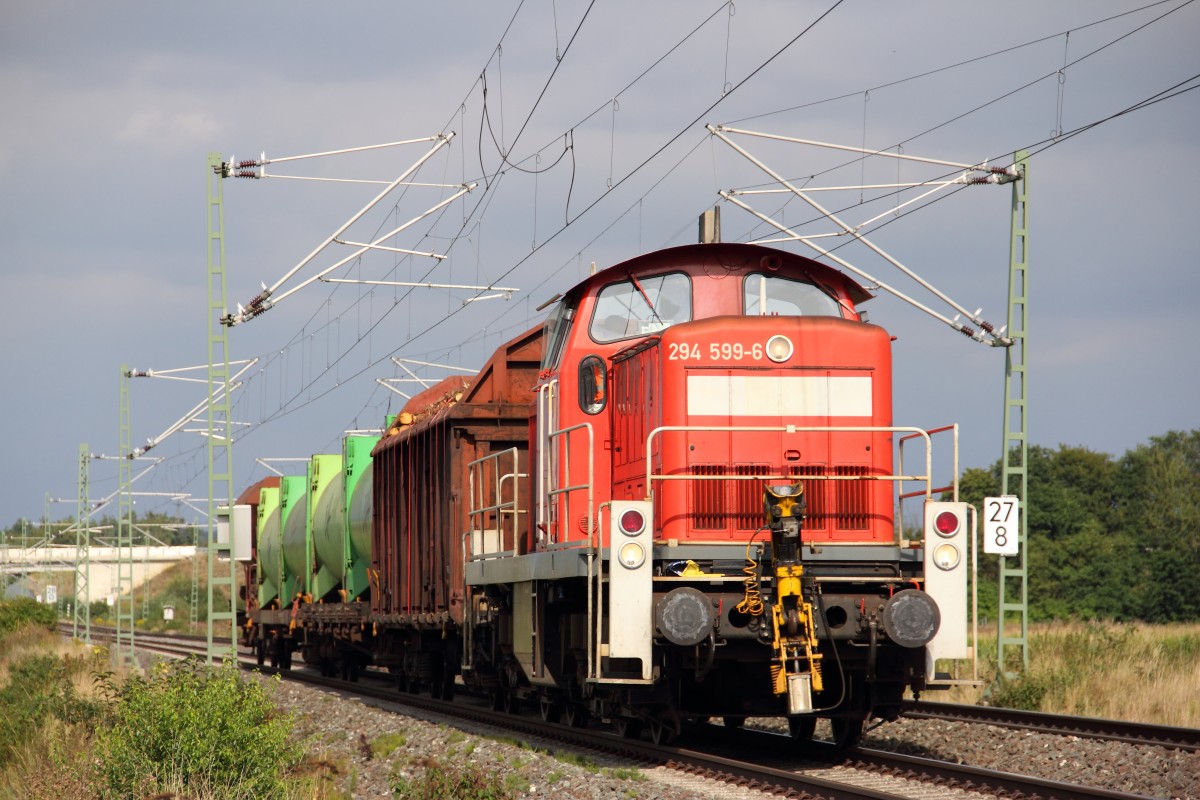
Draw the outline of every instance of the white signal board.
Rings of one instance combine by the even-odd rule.
[[[1009,495],[1005,496],[984,498],[983,515],[984,537],[984,553],[1006,556],[1016,556],[1019,552],[1019,497]]]

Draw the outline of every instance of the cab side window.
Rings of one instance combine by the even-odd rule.
[[[590,337],[597,343],[607,343],[623,339],[649,335],[678,323],[692,320],[692,291],[690,279],[684,273],[670,273],[665,275],[633,278],[608,284],[599,292],[589,330]]]
[[[827,290],[811,283],[763,273],[754,273],[747,276],[744,285],[744,313],[748,316],[844,316],[841,306],[832,294],[832,289]]]
[[[541,367],[544,370],[557,368],[558,361],[571,328],[575,310],[575,304],[564,299],[556,307],[552,314],[548,317],[544,326],[544,346]]]

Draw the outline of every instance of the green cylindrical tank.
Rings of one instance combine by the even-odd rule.
[[[308,532],[307,478],[303,476],[285,476],[281,481],[281,488],[283,575],[280,591],[281,602],[290,603],[298,593],[308,593],[310,588],[311,565]]]
[[[257,534],[258,603],[260,608],[264,608],[277,599],[282,578],[282,553],[280,497],[280,489],[276,487],[265,487],[260,490],[258,509]]]
[[[346,487],[345,493],[349,548],[346,573],[344,580],[348,600],[362,595],[368,587],[367,572],[372,556],[373,474],[373,462],[370,454],[380,437],[349,436],[345,439],[343,445]]]
[[[351,549],[351,557],[353,561],[363,560],[369,563],[372,552],[372,540],[371,529],[373,509],[373,473],[372,462],[368,461],[363,471],[357,480],[348,504],[348,520]]]
[[[343,478],[342,459],[340,455],[313,455],[309,470],[309,501],[312,509],[311,539],[313,543],[315,577],[312,591],[315,598],[338,600],[340,596],[326,597],[342,587],[346,564],[346,547],[345,486]]]

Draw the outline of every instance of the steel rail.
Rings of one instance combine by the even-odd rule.
[[[982,724],[1061,735],[1070,735],[1191,751],[1200,750],[1200,729],[1066,715],[992,707],[918,701],[906,701],[902,707],[902,716],[915,719],[937,719]]]

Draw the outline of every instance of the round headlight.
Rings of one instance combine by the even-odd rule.
[[[951,544],[947,543],[939,544],[934,550],[933,561],[937,567],[944,570],[950,570],[956,567],[960,561],[960,554],[958,548]]]
[[[633,536],[639,534],[645,527],[646,522],[645,517],[641,511],[632,508],[623,512],[619,519],[619,526],[622,532],[626,535]]]
[[[766,353],[769,359],[777,363],[781,363],[787,361],[792,355],[794,350],[792,342],[785,335],[775,335],[770,338],[766,345]]]
[[[645,560],[645,550],[638,542],[627,542],[618,550],[618,559],[622,566],[628,569],[635,569],[641,566]]]

